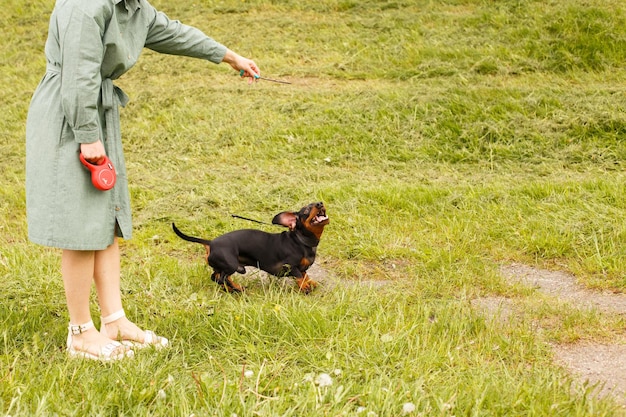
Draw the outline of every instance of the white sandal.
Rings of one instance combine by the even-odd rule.
[[[169,342],[167,338],[156,335],[152,330],[144,330],[144,343],[132,340],[121,340],[121,343],[140,349],[152,346],[157,349],[160,349],[168,346]],[[108,336],[106,329],[106,325],[122,318],[126,316],[123,309],[105,317],[101,317],[101,327],[100,332]]]
[[[80,325],[73,325],[70,323],[68,327],[67,350],[70,357],[83,358],[105,362],[118,360],[134,356],[134,351],[124,348],[121,353],[119,348],[124,346],[121,343],[113,341],[101,347],[99,356],[86,351],[78,350],[73,346],[73,336],[78,335],[90,329],[95,327],[93,321]]]

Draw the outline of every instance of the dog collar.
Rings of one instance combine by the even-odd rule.
[[[304,235],[296,231],[293,231],[294,236],[296,240],[297,240],[304,245],[308,247],[313,248],[317,247],[319,243],[319,239],[313,236],[313,237],[304,236]]]

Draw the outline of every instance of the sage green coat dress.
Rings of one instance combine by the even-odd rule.
[[[226,48],[196,29],[169,18],[144,0],[57,0],[51,16],[45,51],[47,70],[32,98],[26,125],[26,190],[29,239],[37,244],[76,250],[101,250],[112,244],[115,234],[128,240],[132,233],[130,198],[120,132],[119,107],[127,103],[128,97],[112,83],[136,63],[144,47],[163,53],[194,57],[220,64],[226,52]],[[106,151],[117,171],[116,187],[108,191],[100,191],[93,187],[89,172],[79,161],[80,143],[93,143],[99,139],[103,141]]]

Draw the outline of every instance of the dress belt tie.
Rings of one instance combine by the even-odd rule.
[[[120,106],[125,107],[129,100],[128,96],[124,93],[122,89],[114,85],[110,78],[105,78],[102,82],[101,88],[103,109],[108,110],[113,108],[117,104],[122,105]],[[117,103],[114,102],[117,98]]]
[[[114,85],[111,78],[103,78],[101,85],[101,97],[103,109],[108,110],[112,109],[116,103],[115,102],[115,98],[117,98],[117,103],[123,107],[125,107],[129,100],[128,96],[124,93],[122,89]],[[61,73],[61,67],[52,63],[48,62],[46,66],[47,72],[56,73]]]

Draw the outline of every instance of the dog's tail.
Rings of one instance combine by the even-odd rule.
[[[178,236],[184,240],[192,242],[199,243],[205,245],[210,245],[211,241],[186,235],[179,230],[175,225],[176,224],[172,223],[172,227],[174,231]]]

